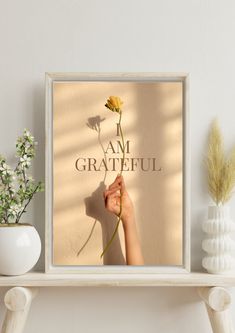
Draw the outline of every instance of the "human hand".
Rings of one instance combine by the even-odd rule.
[[[134,221],[134,209],[132,201],[126,189],[126,188],[123,176],[118,175],[115,180],[108,188],[104,193],[105,205],[106,209],[110,212],[115,214],[115,215],[119,216],[121,207],[120,203],[122,203],[121,219],[124,225],[131,222],[127,222],[130,221]]]
[[[113,183],[108,187],[104,193],[105,205],[106,209],[110,212],[116,214],[118,217],[121,209],[121,218],[123,226],[125,238],[126,254],[126,261],[127,265],[144,265],[144,261],[141,248],[134,216],[134,207],[131,199],[126,189],[123,177],[118,175]],[[117,220],[120,221],[120,219]]]

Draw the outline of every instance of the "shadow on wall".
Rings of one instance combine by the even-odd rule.
[[[88,236],[86,240],[78,252],[78,257],[86,248],[86,246],[90,240],[92,236],[97,223],[99,221],[101,225],[103,250],[111,238],[115,229],[117,222],[117,217],[107,211],[104,204],[103,194],[106,189],[105,183],[107,174],[107,170],[105,168],[103,179],[100,183],[96,190],[92,193],[90,197],[85,198],[84,202],[86,209],[86,215],[92,217],[94,221]],[[108,251],[104,254],[103,264],[108,265],[125,265],[125,259],[122,252],[119,234],[117,233]],[[88,118],[87,122],[87,126],[93,130],[95,130],[97,133],[98,142],[102,150],[104,159],[107,166],[107,159],[105,151],[103,144],[101,140],[101,122],[105,120],[105,118],[101,118],[98,114],[98,116]]]
[[[89,198],[85,198],[86,215],[93,218],[101,224],[103,249],[104,249],[108,242],[111,238],[116,226],[117,222],[117,218],[111,213],[107,211],[104,205],[103,193],[106,188],[104,182],[101,182],[96,190],[92,194]],[[108,265],[125,265],[125,260],[122,252],[119,235],[117,233],[109,249],[104,256],[104,264]]]

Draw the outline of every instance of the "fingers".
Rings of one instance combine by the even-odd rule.
[[[107,205],[114,206],[120,206],[120,195],[119,195],[115,193],[113,194],[109,196],[108,196],[106,201]]]
[[[120,205],[120,192],[118,192],[114,190],[109,191],[109,190],[104,192],[105,206],[109,211],[117,213],[117,211],[115,210],[119,209]]]
[[[114,181],[109,187],[109,189],[112,189],[116,187],[116,186],[120,186],[124,192],[125,188],[126,189],[124,180],[123,176],[119,175],[118,174]]]
[[[104,194],[104,199],[105,199],[109,196],[113,196],[111,195],[116,194],[118,195],[118,191],[120,191],[120,186],[117,186],[111,189],[107,189],[109,190],[104,191],[103,196]]]
[[[114,194],[118,194],[119,190],[120,191],[122,195],[126,189],[125,184],[123,176],[119,175],[118,175],[115,180],[108,188],[103,194],[104,195],[104,199],[106,200],[108,196],[112,196]]]
[[[109,189],[113,189],[114,187],[119,186],[121,185],[120,176],[118,175],[115,179],[113,183],[109,186]]]
[[[113,184],[112,185],[113,185],[113,189],[115,185],[114,184],[117,184],[118,184],[120,188],[120,192],[123,193],[126,191],[126,188],[123,176],[119,175],[118,175],[115,180]]]

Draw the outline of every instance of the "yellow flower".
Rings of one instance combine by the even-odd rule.
[[[121,97],[115,96],[110,96],[105,105],[107,108],[114,112],[118,112],[119,113],[121,112],[121,108],[123,104],[123,103],[120,98]]]

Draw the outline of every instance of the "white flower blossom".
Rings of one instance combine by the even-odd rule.
[[[25,208],[32,199],[35,193],[43,191],[43,187],[40,181],[37,185],[34,179],[28,175],[28,170],[31,165],[32,161],[35,156],[35,143],[34,138],[29,131],[25,129],[22,136],[17,139],[16,144],[16,150],[17,164],[14,169],[7,165],[6,160],[3,156],[0,155],[0,222],[9,223],[13,222],[18,223],[22,215],[25,211]]]
[[[13,172],[9,166],[5,163],[4,162],[0,168],[0,173],[1,171],[2,175],[8,176],[13,175],[14,172]]]
[[[19,204],[14,204],[10,207],[9,212],[9,213],[15,217],[18,213],[20,213],[23,207]]]
[[[3,163],[1,167],[0,166],[0,171],[4,171],[7,167],[6,163]]]
[[[16,191],[13,187],[9,187],[11,188],[9,189],[12,195],[16,193]]]
[[[30,132],[26,129],[24,131],[24,135],[25,137],[29,137],[30,136]]]
[[[33,141],[34,139],[34,135],[33,137],[29,131],[25,129],[24,132],[24,137],[28,139],[29,141]]]
[[[22,167],[29,167],[31,162],[30,156],[29,158],[27,155],[24,155],[24,156],[20,158],[20,160]]]

